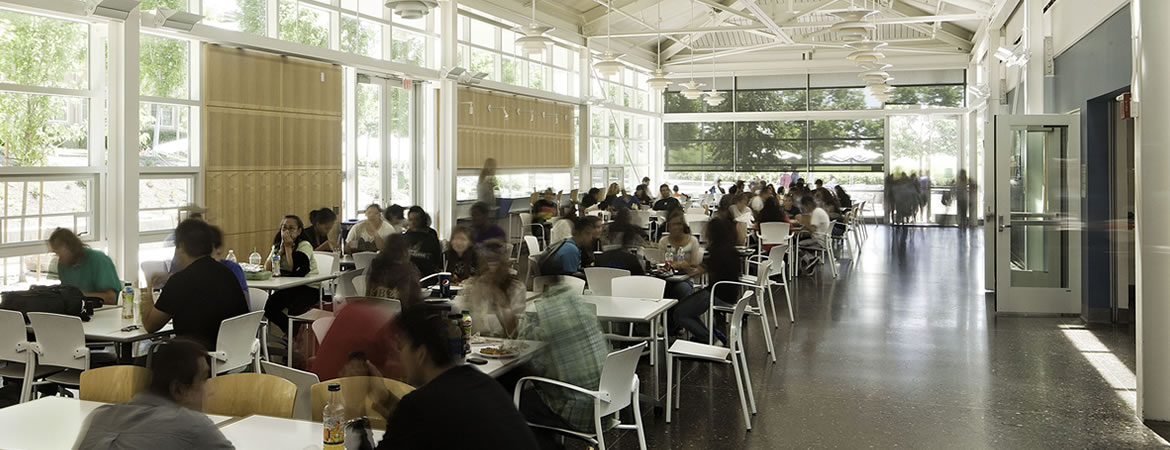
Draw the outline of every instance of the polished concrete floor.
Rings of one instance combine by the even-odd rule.
[[[759,411],[751,431],[746,433],[730,367],[684,364],[682,405],[670,425],[650,407],[643,407],[649,448],[731,449],[736,448],[1145,448],[1166,446],[1166,442],[1140,423],[1133,410],[1134,337],[1131,329],[1084,329],[1077,318],[1033,317],[996,317],[992,295],[984,295],[982,233],[943,228],[896,228],[874,226],[856,261],[842,260],[840,279],[834,280],[827,269],[817,278],[801,278],[794,289],[797,322],[772,330],[778,353],[775,365],[767,357],[760,326],[753,320],[745,339]],[[637,438],[632,432],[608,432],[609,448],[637,449]],[[642,364],[643,393],[653,392],[654,373]]]

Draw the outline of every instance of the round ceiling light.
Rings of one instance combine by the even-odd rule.
[[[724,95],[720,92],[713,89],[706,93],[706,97],[704,100],[708,105],[713,107],[721,105],[725,100]]]
[[[651,77],[647,81],[648,87],[656,91],[662,91],[672,83],[670,79],[666,78],[667,73],[663,69],[659,68],[653,72]]]
[[[394,13],[404,19],[411,20],[419,19],[424,17],[428,14],[430,10],[438,6],[438,2],[434,0],[388,0],[385,4],[386,7],[392,9]]]
[[[886,84],[867,84],[866,89],[870,91],[872,94],[876,95],[881,94],[885,94],[889,92],[892,87]]]
[[[703,92],[700,88],[705,84],[696,82],[692,80],[688,82],[680,85],[684,87],[681,93],[684,97],[690,100],[694,100],[698,99],[703,96]]]
[[[544,35],[553,28],[535,23],[532,23],[519,29],[525,35],[515,40],[515,44],[524,55],[529,57],[543,54],[554,46],[554,40]]]
[[[595,63],[593,67],[604,77],[610,77],[616,75],[625,66],[617,60],[620,55],[610,52],[606,52],[601,55],[601,61]]]
[[[864,22],[863,20],[872,15],[878,12],[874,10],[864,9],[850,9],[830,12],[841,20],[831,27],[830,31],[836,33],[846,42],[861,41],[866,40],[876,28],[875,24],[871,22]]]

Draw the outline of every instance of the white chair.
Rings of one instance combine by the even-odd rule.
[[[540,243],[537,237],[531,235],[527,235],[523,237],[525,244],[530,256],[534,256],[540,254],[541,250],[540,247]]]
[[[667,389],[666,422],[670,423],[673,409],[678,409],[681,397],[681,364],[684,359],[702,362],[709,362],[732,365],[736,379],[739,397],[747,430],[751,430],[751,415],[757,413],[755,401],[742,340],[741,323],[752,291],[746,291],[735,306],[731,319],[729,341],[730,348],[681,340],[676,340],[667,351],[667,363],[672,365],[677,358],[678,362],[676,371],[667,370]],[[679,381],[677,389],[672,396],[676,374]],[[751,400],[751,414],[749,413],[747,399]]]
[[[658,299],[664,298],[666,281],[655,277],[643,276],[625,276],[611,279],[611,289],[613,296],[620,297]],[[644,341],[650,343],[650,366],[655,365],[658,355],[656,343],[658,339],[663,339],[658,334],[659,330],[655,323],[651,323],[651,336],[635,336],[631,325],[628,336],[615,336],[607,335],[607,339],[615,341]]]
[[[338,312],[341,306],[344,302],[345,298],[357,296],[363,296],[366,292],[360,292],[356,289],[355,282],[364,272],[364,270],[359,269],[344,272],[337,278],[336,285],[336,289],[334,293],[334,312]]]
[[[772,327],[768,326],[767,309],[764,304],[765,294],[771,295],[771,286],[769,276],[772,272],[772,261],[766,259],[758,263],[757,276],[747,275],[742,275],[740,279],[746,286],[754,286],[757,292],[755,296],[757,307],[753,308],[749,307],[747,313],[760,317],[763,332],[768,352],[775,364],[776,355],[771,336]],[[712,306],[716,311],[730,312],[733,308]],[[775,307],[773,302],[773,321],[776,316],[774,311]],[[712,294],[712,305],[714,305],[714,295]]]
[[[595,295],[608,296],[612,296],[611,281],[616,278],[629,276],[631,272],[628,270],[603,267],[589,267],[584,269],[589,290]]]
[[[27,314],[37,340],[27,345],[35,353],[29,356],[29,361],[26,367],[21,396],[22,401],[31,400],[32,386],[53,383],[73,387],[80,387],[80,373],[90,368],[90,350],[86,346],[83,326],[80,317],[57,314],[32,312]],[[59,371],[45,377],[40,381],[34,381],[34,376],[42,365]],[[19,330],[24,331],[23,325]]]
[[[307,421],[312,419],[312,407],[310,394],[312,386],[320,382],[319,377],[314,373],[288,367],[273,363],[269,361],[262,361],[261,366],[264,373],[281,377],[293,383],[297,386],[297,392],[294,404],[293,418]]]
[[[706,243],[706,230],[709,220],[705,215],[701,218],[695,218],[694,220],[688,219],[688,226],[691,228],[692,234],[696,236],[701,243]]]
[[[539,293],[544,291],[548,285],[565,284],[572,288],[579,294],[583,294],[586,285],[586,281],[576,277],[570,276],[553,275],[549,276],[538,276],[533,279],[533,291]]]
[[[594,398],[594,433],[585,433],[537,424],[529,423],[530,427],[545,429],[584,440],[597,445],[599,450],[605,450],[605,445],[602,418],[618,412],[633,404],[634,425],[617,424],[617,429],[635,429],[639,440],[640,449],[644,450],[647,448],[642,421],[639,399],[639,381],[635,371],[645,344],[639,344],[634,346],[608,354],[604,363],[598,387],[594,390],[551,379],[540,377],[523,377],[517,383],[514,392],[514,404],[519,407],[524,389],[525,383],[544,383],[584,394]],[[529,395],[536,395],[530,391]]]
[[[256,288],[248,288],[249,311],[254,312],[259,312],[263,313],[267,301],[269,296],[269,292]],[[262,356],[264,360],[269,360],[269,353],[267,339],[269,329],[268,326],[268,320],[262,316],[260,324],[260,339]]]
[[[0,361],[6,364],[0,368],[0,377],[17,379],[36,380],[51,374],[59,370],[48,367],[38,367],[35,373],[31,375],[27,373],[30,368],[30,359],[34,357],[35,352],[30,351],[31,347],[27,337],[24,319],[22,313],[10,310],[0,310]],[[29,400],[23,397],[24,392],[22,388],[20,402]]]
[[[253,364],[253,372],[260,372],[260,343],[256,336],[264,311],[254,311],[223,320],[218,331],[215,351],[207,352],[211,358],[210,377]],[[289,347],[293,346],[290,339]]]
[[[340,272],[340,261],[332,252],[324,252],[314,251],[314,257],[319,274],[335,274]],[[319,307],[323,307],[323,297],[326,290],[333,296],[336,290],[335,280],[329,280],[323,283],[321,301],[319,301]]]
[[[815,255],[813,265],[818,262],[822,262],[831,267],[834,279],[839,276],[836,260],[831,243],[830,233],[815,233],[804,234],[809,237],[810,242],[806,242],[802,243],[798,241],[798,249],[809,251]],[[835,222],[831,222],[829,227],[831,231],[835,226]]]
[[[359,270],[368,268],[375,257],[377,253],[373,252],[359,252],[352,255],[354,260],[355,268]]]
[[[323,317],[312,322],[311,326],[316,338],[318,345],[321,344],[324,338],[331,326],[335,318],[333,317]]]
[[[352,278],[352,282],[354,287],[354,291],[355,295],[360,296],[365,295],[367,291],[368,281],[368,275],[364,274]]]
[[[706,216],[707,212],[706,208],[698,207],[689,207],[684,213],[689,216],[693,215],[697,216],[701,215],[702,216]]]
[[[787,252],[787,249],[779,247],[773,247],[769,254],[768,258],[772,263],[771,271],[768,277],[770,280],[770,286],[768,292],[774,319],[773,323],[775,327],[778,327],[778,320],[776,317],[776,309],[772,297],[771,286],[779,285],[783,287],[788,306],[790,318],[790,322],[794,322],[794,312],[791,294],[788,283],[786,265],[787,264],[784,260],[784,256]],[[778,274],[780,279],[773,278]]]
[[[664,252],[660,249],[656,247],[644,247],[640,249],[643,258],[653,264],[661,264],[665,262],[665,257]]]

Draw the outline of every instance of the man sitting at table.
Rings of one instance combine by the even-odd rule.
[[[594,216],[586,216],[577,219],[574,225],[572,237],[564,240],[563,244],[555,243],[549,245],[553,252],[541,267],[541,275],[571,275],[584,278],[582,267],[587,266],[592,262],[592,253],[601,231],[601,220]]]
[[[141,302],[143,327],[150,333],[155,333],[173,319],[175,335],[191,338],[209,348],[215,348],[219,328],[222,321],[248,312],[248,305],[238,282],[232,271],[212,258],[213,240],[212,226],[202,221],[189,219],[182,222],[175,230],[176,250],[180,271],[168,279],[156,304],[152,292],[158,280],[153,276],[143,293]]]
[[[153,355],[152,378],[148,390],[137,395],[129,403],[101,406],[92,413],[83,426],[78,449],[230,449],[234,448],[207,416],[200,412],[205,394],[205,384],[209,376],[208,354],[205,347],[195,342],[183,339],[175,339],[161,346]]]
[[[381,383],[371,383],[374,408],[385,416],[392,407],[384,438],[376,449],[452,449],[469,438],[475,448],[496,449],[538,449],[532,432],[500,384],[471,365],[457,365],[448,345],[448,323],[445,317],[424,306],[415,306],[404,311],[399,317],[400,360],[408,384],[418,387],[395,403],[394,399]],[[370,366],[369,373],[378,377],[376,369]]]
[[[122,286],[112,260],[105,254],[86,245],[70,230],[58,227],[50,236],[48,243],[49,247],[58,257],[57,265],[58,275],[62,285],[77,287],[87,297],[101,298],[105,305],[117,305],[117,295]]]

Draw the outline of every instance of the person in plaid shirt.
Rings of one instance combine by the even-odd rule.
[[[548,287],[539,300],[534,312],[530,312],[520,331],[520,339],[544,342],[547,348],[531,363],[536,375],[595,390],[599,385],[603,364],[611,348],[605,339],[593,305],[586,303],[565,284]],[[588,432],[594,429],[594,405],[592,397],[548,384],[536,384],[536,390],[539,395],[522,395],[521,410],[530,422]],[[547,442],[537,428],[538,440]],[[614,421],[602,421],[608,424]]]

